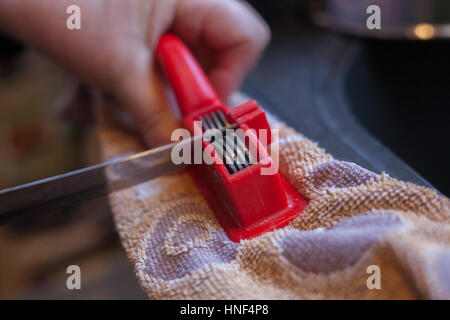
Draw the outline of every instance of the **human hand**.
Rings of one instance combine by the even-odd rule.
[[[179,125],[168,107],[163,86],[154,64],[154,50],[161,35],[169,29],[180,37],[196,54],[220,97],[225,101],[232,92],[239,87],[243,79],[255,63],[268,42],[270,37],[270,31],[265,23],[251,7],[244,2],[236,0],[79,0],[50,0],[30,1],[2,0],[0,7],[0,25],[3,29],[48,53],[82,81],[100,88],[116,97],[129,110],[149,146],[155,146],[166,142],[170,136],[170,132]],[[65,27],[66,9],[70,4],[76,4],[82,9],[82,30],[69,30]]]

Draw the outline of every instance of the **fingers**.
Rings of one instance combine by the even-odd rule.
[[[117,67],[113,78],[117,79],[116,86],[113,90],[132,116],[148,147],[155,147],[169,142],[173,130],[180,126],[175,117],[170,104],[167,99],[166,90],[162,80],[157,70],[153,51],[161,34],[167,30],[172,22],[176,0],[165,0],[165,1],[145,2],[142,10],[148,14],[142,14],[143,19],[137,19],[142,23],[137,23],[142,37],[137,37],[138,41],[133,41],[130,46],[123,43],[119,48],[123,53],[120,59],[116,59]],[[146,11],[147,3],[152,10]]]
[[[134,63],[123,76],[123,80],[117,90],[119,98],[125,105],[133,117],[145,141],[149,147],[156,147],[170,142],[171,132],[179,126],[167,98],[164,86],[161,79],[148,56],[148,51],[147,54],[143,53],[140,58],[136,58]]]
[[[231,93],[239,87],[244,78],[257,61],[270,39],[270,29],[262,19],[250,6],[243,2],[234,0],[180,0],[177,9],[173,26],[174,31],[195,50],[196,47],[207,47],[214,57],[207,74],[219,95],[225,102]]]
[[[164,86],[156,70],[152,52],[161,34],[167,30],[171,23],[173,31],[194,50],[198,58],[200,52],[207,52],[212,59],[207,74],[220,97],[225,101],[232,92],[238,88],[246,75],[256,62],[270,39],[270,33],[269,29],[262,19],[247,5],[243,2],[235,0],[179,0],[170,4],[177,5],[173,15],[168,14],[170,6],[153,7],[149,22],[150,26],[146,41],[141,48],[133,48],[133,59],[125,59],[121,61],[119,73],[114,77],[119,78],[119,85],[114,91],[131,113],[145,140],[151,148],[168,142],[172,131],[179,126],[168,103]]]

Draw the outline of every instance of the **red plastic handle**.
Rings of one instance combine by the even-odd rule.
[[[157,46],[156,55],[159,62],[174,92],[180,109],[184,117],[188,116],[201,109],[213,105],[217,105],[221,104],[220,100],[204,72],[186,45],[176,36],[167,32],[161,38]]]

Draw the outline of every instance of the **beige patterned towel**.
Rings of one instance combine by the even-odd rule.
[[[240,243],[231,242],[221,228],[187,171],[162,177],[112,195],[110,201],[118,231],[123,245],[134,267],[141,286],[151,299],[408,299],[413,298],[450,299],[450,201],[432,190],[396,180],[383,173],[375,174],[352,163],[337,160],[306,138],[275,119],[271,119],[272,127],[280,127],[280,169],[302,195],[308,198],[309,204],[306,210],[286,227]],[[104,118],[99,134],[105,160],[142,150],[142,145],[118,119],[110,116]]]

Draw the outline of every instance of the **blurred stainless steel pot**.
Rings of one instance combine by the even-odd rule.
[[[311,4],[313,19],[319,25],[342,32],[365,36],[383,38],[399,38],[426,40],[441,38],[450,38],[450,0],[310,0]],[[381,15],[381,29],[370,30],[365,23],[370,15],[367,12],[367,8],[371,5],[375,5],[379,6]]]

